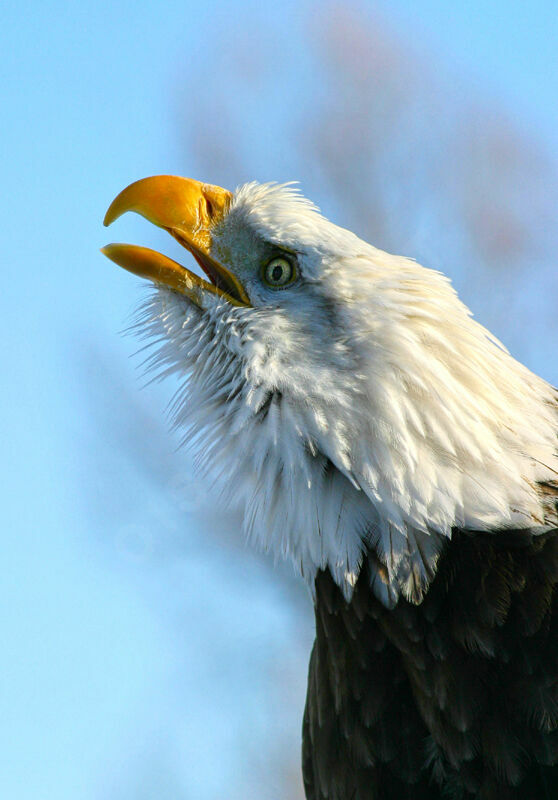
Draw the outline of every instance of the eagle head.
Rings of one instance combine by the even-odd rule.
[[[265,549],[291,560],[312,585],[317,570],[328,568],[349,599],[364,559],[370,561],[373,591],[388,607],[401,595],[419,603],[435,572],[439,553],[455,527],[488,530],[516,527],[548,527],[550,511],[538,487],[558,468],[555,451],[556,405],[554,390],[511,357],[502,345],[473,319],[444,276],[407,258],[387,254],[327,220],[293,185],[248,183],[232,191],[175,176],[157,176],[134,182],[116,197],[105,215],[106,226],[127,211],[135,211],[166,230],[194,256],[208,281],[154,250],[125,244],[109,244],[102,252],[118,264],[154,283],[157,289],[142,309],[139,328],[157,344],[151,363],[164,373],[178,373],[181,387],[173,405],[176,423],[197,452],[199,462],[221,489],[221,501],[240,507],[248,537]]]

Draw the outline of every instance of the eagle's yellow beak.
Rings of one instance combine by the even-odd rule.
[[[168,232],[181,244],[192,253],[211,281],[206,281],[173,260],[153,250],[129,244],[110,244],[102,248],[102,252],[117,264],[136,274],[168,287],[189,297],[193,302],[202,308],[204,294],[208,292],[221,296],[235,306],[250,306],[250,301],[237,277],[211,256],[212,242],[212,230],[227,215],[233,194],[219,187],[176,176],[153,176],[133,183],[123,190],[112,202],[104,218],[104,225],[108,226],[125,212],[134,211]]]

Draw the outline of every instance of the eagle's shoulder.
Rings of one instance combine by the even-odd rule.
[[[527,529],[497,533],[476,533],[455,529],[440,558],[437,574],[422,603],[417,606],[401,598],[390,611],[370,591],[370,566],[364,567],[351,600],[347,602],[327,571],[318,574],[316,582],[316,640],[311,660],[304,730],[305,774],[309,798],[438,798],[452,786],[458,797],[515,798],[558,797],[558,529],[537,535]]]

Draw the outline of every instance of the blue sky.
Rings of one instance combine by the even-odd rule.
[[[111,197],[134,178],[156,173],[189,173],[196,164],[180,144],[176,106],[182,78],[205,62],[209,71],[218,61],[214,43],[233,49],[247,46],[242,28],[258,29],[258,19],[283,32],[293,27],[293,50],[269,51],[276,69],[300,64],[297,81],[315,80],[304,71],[303,34],[319,5],[308,3],[61,3],[5,3],[0,14],[0,74],[2,78],[1,185],[3,288],[0,298],[4,380],[0,401],[4,458],[0,470],[4,515],[0,615],[3,634],[0,747],[0,794],[5,797],[86,800],[90,798],[223,798],[223,786],[251,787],[250,776],[242,773],[243,754],[253,749],[280,712],[281,690],[263,682],[261,672],[296,640],[303,651],[311,642],[311,614],[301,621],[282,583],[271,587],[261,560],[216,540],[208,544],[200,511],[181,517],[185,529],[173,530],[176,519],[157,504],[177,503],[177,492],[153,492],[149,477],[126,458],[114,456],[113,437],[144,407],[163,409],[169,392],[156,386],[144,391],[137,407],[126,403],[140,389],[131,340],[119,336],[140,294],[135,281],[100,256],[97,249],[110,239],[100,222]],[[556,113],[558,97],[558,11],[554,2],[458,2],[396,0],[374,6],[392,26],[486,98],[494,97],[558,160]],[[133,218],[122,220],[117,237],[173,251],[164,235]],[[262,174],[248,177],[286,179],[294,176],[275,173],[275,153],[265,140],[255,143]],[[169,435],[168,451],[152,453],[190,481],[189,459],[176,453]],[[283,718],[281,732],[296,751],[302,695],[296,696],[294,715]],[[274,100],[279,115],[287,115],[294,87],[287,81]],[[188,543],[180,558],[166,554],[158,537],[167,543],[177,536]],[[98,387],[104,353],[118,380]],[[545,377],[557,379],[557,363],[546,363]],[[152,769],[142,773],[148,753]],[[218,175],[199,176],[218,183]]]

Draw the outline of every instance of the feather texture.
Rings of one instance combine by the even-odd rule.
[[[201,310],[176,293],[160,288],[143,310],[142,330],[155,341],[164,341],[152,358],[156,369],[181,373],[185,384],[174,405],[176,424],[184,430],[184,438],[199,450],[199,462],[223,490],[223,498],[243,509],[247,537],[259,546],[293,562],[312,586],[317,571],[326,567],[349,599],[366,551],[375,550],[380,571],[370,574],[372,588],[386,606],[393,606],[400,595],[419,603],[433,576],[442,546],[456,526],[482,531],[529,527],[542,533],[557,524],[555,509],[540,485],[550,485],[558,473],[556,449],[557,411],[555,390],[512,358],[502,345],[473,319],[444,276],[407,259],[382,252],[328,221],[291,186],[247,184],[236,191],[229,213],[214,234],[214,253],[241,279],[254,307],[236,308],[212,294]],[[271,292],[261,285],[259,253],[279,245],[297,255],[301,279],[288,291]]]
[[[308,800],[381,800],[455,798],[495,798],[550,800],[558,794],[558,530],[535,537],[530,531],[508,531],[493,535],[454,531],[451,543],[444,548],[436,577],[420,606],[400,599],[395,609],[388,610],[369,592],[369,565],[364,566],[351,600],[347,602],[328,571],[319,572],[316,579],[316,640],[311,658],[303,740],[303,767]]]

